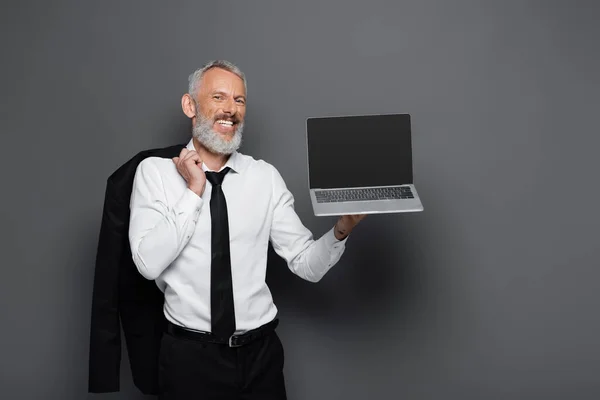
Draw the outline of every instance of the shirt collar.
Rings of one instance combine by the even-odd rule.
[[[242,170],[242,164],[238,152],[234,151],[229,157],[227,161],[221,170],[226,167],[230,167],[233,172],[240,173]],[[195,150],[193,142],[193,137],[188,143],[186,147],[189,150]],[[204,171],[211,171],[203,162],[202,167]]]

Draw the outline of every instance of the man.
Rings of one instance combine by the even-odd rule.
[[[265,281],[268,242],[283,259],[294,273],[310,282],[317,282],[341,258],[348,235],[364,216],[342,216],[333,227],[316,241],[293,209],[293,198],[277,169],[268,163],[238,152],[242,137],[246,107],[246,79],[238,67],[226,61],[213,61],[192,74],[189,81],[189,92],[182,97],[183,111],[193,124],[193,137],[176,158],[149,157],[140,162],[135,175],[132,192],[129,236],[133,260],[140,274],[156,283],[165,296],[164,313],[167,320],[167,330],[162,340],[159,361],[159,390],[161,399],[286,399],[283,371],[283,347],[275,331],[277,310]]]

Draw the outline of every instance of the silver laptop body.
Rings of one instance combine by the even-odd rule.
[[[413,182],[411,119],[409,114],[384,114],[326,117],[311,117],[306,120],[309,184],[310,196],[315,216],[333,216],[340,215],[415,212],[423,212],[424,208]]]

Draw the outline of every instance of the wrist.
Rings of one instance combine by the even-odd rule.
[[[340,220],[337,221],[334,227],[334,234],[337,240],[342,240],[346,238],[349,234],[351,230],[347,228],[342,224],[341,225]]]
[[[188,189],[190,190],[200,197],[201,197],[204,191],[204,189],[205,185],[198,185],[190,184],[192,185],[188,185]]]

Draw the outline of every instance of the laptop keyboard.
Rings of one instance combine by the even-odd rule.
[[[399,187],[372,188],[358,189],[328,190],[318,190],[314,192],[318,203],[346,202],[361,201],[384,200],[406,199],[410,199],[414,198],[413,194],[409,186],[403,186]]]

